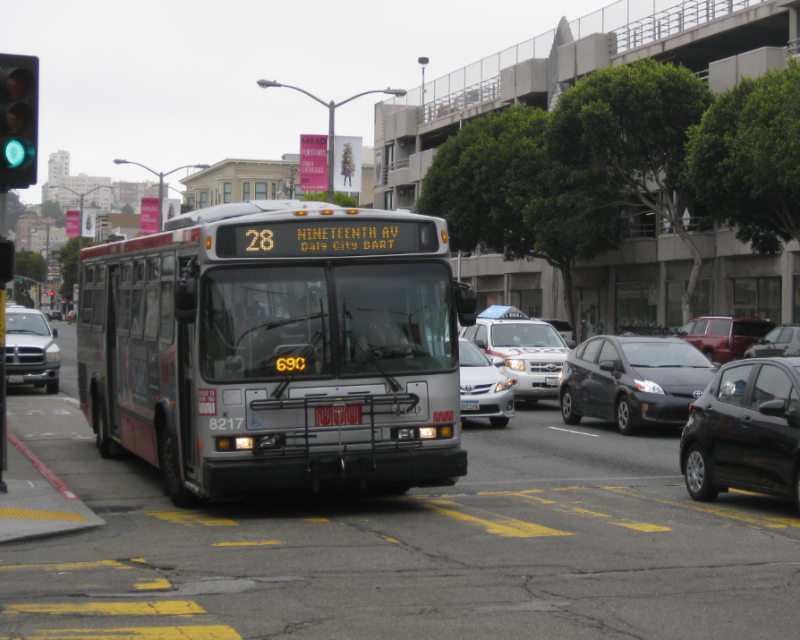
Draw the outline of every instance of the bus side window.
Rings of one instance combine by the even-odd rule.
[[[90,327],[92,320],[93,290],[94,276],[94,267],[90,266],[84,266],[84,282],[80,302],[81,310],[79,316],[80,323],[82,327]]]
[[[160,292],[160,330],[159,328],[160,340],[162,343],[171,344],[173,340],[174,328],[174,286],[175,264],[175,256],[171,254],[162,256]]]
[[[160,269],[160,257],[152,257],[147,259],[147,275],[145,294],[145,308],[144,335],[145,339],[154,340],[158,339],[159,319]]]

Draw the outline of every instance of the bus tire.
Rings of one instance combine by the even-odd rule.
[[[96,445],[102,458],[109,459],[113,457],[112,442],[108,434],[107,421],[107,416],[105,403],[95,396],[93,404],[93,424],[96,435]]]
[[[178,450],[174,440],[174,435],[164,428],[159,439],[159,462],[161,469],[165,493],[176,507],[183,508],[190,508],[200,505],[200,499],[188,490],[183,484],[180,478],[178,458]]]

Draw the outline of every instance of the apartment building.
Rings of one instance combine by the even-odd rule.
[[[770,69],[782,69],[800,47],[800,4],[795,0],[622,0],[572,22],[564,18],[550,31],[425,84],[402,97],[377,103],[375,110],[375,206],[412,209],[437,148],[468,121],[513,104],[549,109],[583,76],[603,67],[623,65],[647,57],[684,65],[708,82],[712,90],[719,93],[735,85],[743,77],[754,77]],[[680,299],[692,267],[689,251],[668,226],[657,224],[654,213],[636,219],[622,248],[592,262],[579,265],[573,274],[573,298],[580,317],[579,338],[618,331],[627,326],[673,328],[681,325]],[[682,221],[702,251],[704,262],[694,302],[695,315],[710,313],[768,318],[777,322],[800,322],[800,247],[793,241],[780,256],[758,256],[735,238],[732,230],[721,226],[707,232],[696,232],[689,213]],[[460,278],[476,287],[482,307],[498,303],[513,304],[532,316],[566,317],[560,275],[543,260],[503,262],[502,256],[474,252],[453,259]]]

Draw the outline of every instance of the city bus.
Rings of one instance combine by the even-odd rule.
[[[409,212],[343,208],[326,203],[291,201],[250,201],[203,208],[167,221],[164,232],[85,248],[79,259],[78,371],[80,406],[95,434],[100,455],[108,458],[124,448],[160,468],[166,492],[176,506],[188,506],[215,498],[279,490],[351,490],[399,494],[413,487],[450,486],[467,473],[467,453],[461,446],[457,325],[475,324],[476,293],[453,278],[446,221]]]

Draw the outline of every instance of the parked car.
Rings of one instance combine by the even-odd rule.
[[[29,385],[46,388],[47,393],[52,394],[59,393],[60,360],[60,350],[55,341],[58,329],[51,329],[43,313],[37,310],[18,307],[6,308],[5,363],[6,382],[8,386]]]
[[[662,425],[679,427],[685,425],[689,415],[689,406],[714,378],[716,367],[698,351],[678,338],[638,336],[599,336],[584,343],[569,355],[562,371],[560,385],[560,402],[563,421],[571,425],[579,423],[584,416],[616,421],[618,430],[624,435],[631,435],[637,427]]]
[[[775,323],[767,320],[751,318],[724,316],[707,316],[692,320],[680,329],[677,335],[699,349],[713,362],[726,363],[743,357],[748,347],[762,338],[775,327]]]
[[[515,382],[499,371],[497,365],[502,364],[502,359],[496,357],[493,363],[471,342],[462,338],[459,342],[461,405],[461,419],[488,418],[493,427],[505,427],[514,415],[514,390]]]
[[[757,342],[753,343],[744,353],[744,358],[765,357],[789,357],[800,356],[800,325],[783,325],[776,327],[763,338]]]
[[[488,356],[496,356],[504,360],[501,370],[508,378],[516,380],[515,397],[532,403],[544,398],[558,399],[558,378],[562,365],[574,343],[564,341],[552,325],[545,322],[531,320],[515,307],[492,305],[477,316],[476,325],[464,329],[462,336],[473,342]]]
[[[62,312],[59,310],[51,310],[47,315],[51,321],[56,320],[60,321],[63,320]]]
[[[723,366],[700,399],[695,402],[681,438],[680,465],[689,495],[697,501],[712,501],[721,492],[734,488],[776,496],[795,501],[800,506],[800,392],[800,358],[752,359],[734,362]]]
[[[564,320],[550,319],[538,318],[534,318],[535,320],[548,323],[553,326],[565,342],[572,341],[576,341],[576,334],[569,322]]]

